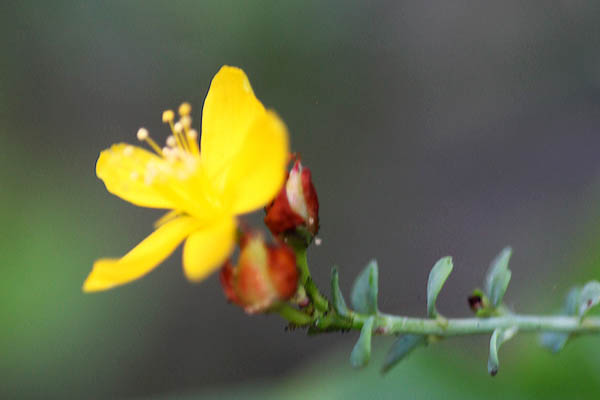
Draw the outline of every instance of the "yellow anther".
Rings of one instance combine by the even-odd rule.
[[[190,140],[197,140],[198,136],[198,134],[196,130],[194,129],[192,129],[187,132],[187,138]]]
[[[172,135],[169,135],[166,140],[166,143],[168,147],[175,147],[177,146],[177,142],[176,138]]]
[[[142,128],[139,129],[137,133],[137,139],[140,141],[144,141],[149,137],[149,133],[147,129],[142,127]]]
[[[182,123],[178,121],[179,122],[175,123],[173,129],[175,133],[181,133],[183,131],[183,127]]]
[[[191,106],[189,103],[185,102],[179,106],[179,107],[178,111],[180,116],[186,116],[190,114],[191,112]]]
[[[192,119],[189,115],[185,115],[187,116],[183,116],[180,120],[180,124],[181,123],[185,130],[187,130],[191,127]]]
[[[163,112],[162,119],[163,123],[172,122],[174,119],[175,115],[173,111],[171,110],[167,110]]]
[[[187,150],[187,145],[185,137],[183,131],[183,127],[181,123],[182,122],[173,123],[173,120],[168,121],[168,122],[172,132],[175,140],[176,146],[172,146],[175,148],[176,147],[180,147],[185,150]]]
[[[158,155],[162,155],[162,153],[161,149],[156,143],[149,135],[149,133],[147,129],[143,127],[139,129],[137,133],[137,137],[139,141],[145,141]]]

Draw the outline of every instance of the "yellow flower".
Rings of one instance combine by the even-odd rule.
[[[132,281],[148,273],[167,257],[185,240],[183,252],[183,266],[187,279],[200,282],[225,261],[234,247],[236,231],[236,216],[261,208],[273,199],[283,184],[289,151],[287,132],[283,123],[273,111],[267,110],[255,96],[245,73],[239,68],[223,66],[213,79],[204,103],[200,147],[197,141],[198,134],[191,127],[190,106],[186,102],[179,108],[180,120],[174,123],[175,112],[168,110],[163,115],[163,121],[170,124],[173,135],[167,138],[167,145],[161,149],[150,137],[147,130],[142,127],[138,132],[138,139],[146,142],[153,148],[154,153],[133,145],[119,143],[100,153],[96,167],[97,176],[104,181],[108,191],[138,206],[171,210],[155,224],[155,231],[120,259],[101,259],[95,262],[92,270],[83,285],[83,290],[87,292],[103,290]]]

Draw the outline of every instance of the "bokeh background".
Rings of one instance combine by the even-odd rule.
[[[426,279],[430,268],[441,255],[454,255],[455,269],[439,299],[439,308],[445,315],[469,316],[465,298],[482,280],[490,260],[507,244],[514,246],[513,281],[506,297],[508,304],[523,313],[556,310],[569,286],[600,276],[600,2],[580,0],[479,2],[475,1],[379,2],[347,1],[223,1],[205,2],[183,1],[9,1],[0,4],[0,233],[0,397],[5,398],[394,398],[598,398],[600,351],[598,337],[574,342],[556,357],[537,347],[536,336],[523,336],[502,347],[500,373],[493,379],[486,374],[487,337],[451,340],[419,351],[383,378],[378,371],[388,339],[376,338],[373,363],[365,371],[353,371],[347,361],[356,333],[307,337],[301,332],[286,332],[278,316],[247,317],[238,308],[226,305],[216,276],[197,286],[184,281],[178,252],[145,279],[105,293],[83,295],[81,285],[96,257],[121,255],[151,231],[157,211],[139,209],[108,194],[93,172],[98,153],[115,141],[135,141],[135,130],[144,124],[157,139],[168,134],[160,121],[162,110],[190,100],[195,109],[196,127],[210,80],[223,63],[244,67],[260,100],[279,112],[291,130],[293,147],[312,169],[321,201],[322,245],[309,252],[314,277],[321,287],[327,288],[330,267],[337,263],[345,291],[367,261],[375,256],[380,262],[380,306],[383,311],[424,316]]]

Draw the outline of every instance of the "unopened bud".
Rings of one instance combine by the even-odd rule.
[[[302,165],[300,161],[296,161],[292,169],[289,174],[285,184],[273,202],[266,207],[265,223],[274,235],[278,236],[286,232],[294,231],[299,227],[304,227],[313,237],[319,231],[319,218],[318,213],[319,207],[317,194],[313,184],[310,170]]]
[[[220,277],[220,281],[226,297],[228,301],[238,304],[239,300],[235,292],[234,283],[234,277],[235,271],[229,260],[221,267]]]
[[[489,300],[482,290],[476,288],[468,298],[469,306],[474,313],[479,317],[487,317],[491,316],[494,310],[490,305]]]
[[[226,298],[230,301],[244,308],[247,313],[255,313],[268,310],[276,302],[290,299],[296,293],[297,287],[298,275],[294,253],[285,245],[268,246],[260,235],[250,235],[242,240],[241,250],[237,266],[233,267],[228,261],[221,270],[220,278]]]
[[[476,313],[477,312],[483,308],[483,300],[481,296],[476,294],[472,295],[468,297],[468,302],[470,307],[472,311]]]

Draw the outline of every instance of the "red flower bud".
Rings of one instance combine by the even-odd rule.
[[[311,173],[309,169],[302,166],[301,162],[297,160],[289,174],[285,184],[274,200],[266,208],[265,222],[274,236],[278,236],[287,231],[292,231],[301,226],[305,227],[313,236],[316,235],[319,229],[319,222],[318,211],[319,207],[317,194],[312,182]]]
[[[220,281],[226,297],[228,301],[234,303],[239,304],[239,300],[235,292],[234,283],[234,277],[235,271],[231,264],[229,260],[223,265],[220,274]]]
[[[286,300],[292,297],[297,290],[298,275],[294,253],[286,245],[268,246],[260,235],[247,235],[242,241],[241,250],[237,267],[232,267],[228,261],[223,267],[220,276],[223,289],[228,300],[243,307],[247,313],[254,313],[264,311],[271,307],[274,302]]]

